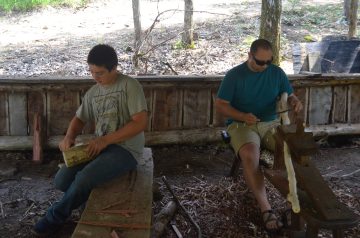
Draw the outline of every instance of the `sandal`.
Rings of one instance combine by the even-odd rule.
[[[278,219],[273,210],[267,210],[262,212],[262,216],[264,224],[265,230],[270,233],[275,233],[277,232],[284,226],[282,222]],[[272,229],[271,226],[274,226]]]

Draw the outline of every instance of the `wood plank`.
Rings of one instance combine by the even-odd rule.
[[[168,88],[164,89],[160,88],[154,91],[154,106],[152,126],[154,131],[161,131],[181,128],[182,118],[183,95],[181,90],[174,88]]]
[[[147,131],[151,131],[152,129],[153,109],[154,111],[153,106],[153,90],[150,88],[144,88],[144,94],[146,99],[148,110],[148,126],[146,130]]]
[[[332,92],[331,87],[313,87],[315,88],[310,88],[309,97],[309,124],[312,125],[318,125],[327,124],[329,123],[329,119],[332,102]]]
[[[350,123],[359,123],[360,121],[360,85],[351,85],[350,88],[350,104],[349,108],[350,112]]]
[[[289,116],[291,123],[295,123],[297,118],[299,118],[305,123],[307,123],[308,103],[308,88],[300,88],[296,87],[295,89],[294,87],[294,94],[296,95],[303,105],[303,109],[301,112],[297,113],[293,112],[295,111],[290,111],[289,114]]]
[[[28,134],[28,130],[27,109],[27,96],[25,92],[15,92],[17,93],[12,93],[8,94],[9,106],[9,129],[10,133],[8,134],[15,136],[24,136]]]
[[[46,120],[47,115],[46,110],[46,93],[44,92],[28,92],[27,98],[28,97],[27,103],[29,124],[29,131],[30,135],[33,135],[34,129],[34,118],[35,114],[40,114],[43,118],[42,123],[42,127],[44,135],[46,135],[46,127],[47,129]]]
[[[82,133],[85,134],[94,134],[95,130],[95,122],[90,122],[88,123],[84,126],[83,131]],[[82,90],[80,92],[79,90],[80,104],[81,104],[83,100],[84,94],[85,96],[86,91]],[[74,114],[75,116],[75,113]],[[70,124],[70,121],[69,122]]]
[[[336,86],[334,87],[333,98],[334,96],[333,104],[332,113],[333,111],[331,123],[346,123],[347,121],[347,86]]]
[[[181,143],[196,143],[217,142],[222,141],[219,131],[224,130],[224,127],[218,127],[216,128],[190,129],[191,130],[180,130],[148,132],[145,133],[146,145],[180,144]],[[310,126],[304,129],[307,132],[312,132],[315,137],[322,137],[330,135],[332,136],[337,135],[356,135],[360,134],[360,123],[356,124],[342,124],[326,125]],[[0,136],[0,150],[25,150],[32,149],[33,136]],[[43,146],[47,148],[57,149],[59,142],[63,139],[63,135],[58,135],[54,136],[50,136]],[[80,135],[77,139],[78,142],[85,142],[92,138],[93,134],[86,134],[84,135]]]
[[[75,113],[80,104],[79,93],[75,91],[50,91],[47,95],[48,129],[48,135],[65,135],[69,124]]]
[[[150,237],[152,210],[152,194],[153,172],[153,162],[150,148],[145,148],[143,159],[139,164],[136,171],[125,175],[97,188],[92,191],[80,220],[81,221],[108,222],[118,224],[131,224],[148,226],[148,228],[140,229],[121,229],[117,228],[116,230],[120,237],[135,238],[143,238]],[[71,238],[93,237],[96,238],[109,238],[112,230],[112,227],[106,227],[94,226],[82,224],[78,224]],[[122,210],[135,211],[131,213],[127,217],[120,214],[100,213],[93,212],[100,210],[104,211],[109,210]]]
[[[217,93],[218,89],[212,89],[211,93],[212,107],[212,125],[215,127],[221,127],[225,126],[226,120],[227,118],[221,114],[217,112],[215,105],[215,102],[217,97]]]
[[[347,207],[339,202],[334,194],[327,184],[323,179],[320,173],[311,161],[309,161],[307,166],[302,166],[296,163],[293,163],[294,168],[297,180],[300,187],[304,189],[310,198],[316,209],[322,217],[326,220],[349,220],[353,219],[353,215]]]
[[[5,92],[0,92],[0,136],[8,136],[9,134],[8,110],[8,106],[7,93]]]
[[[205,89],[201,90],[196,89],[192,90],[184,90],[183,118],[183,128],[194,128],[205,127],[209,125],[210,121],[211,93],[211,89]]]

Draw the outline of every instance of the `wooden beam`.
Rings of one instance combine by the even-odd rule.
[[[220,142],[221,138],[220,131],[224,129],[223,127],[217,127],[215,128],[192,129],[184,130],[163,131],[147,132],[145,133],[146,145],[150,146],[154,145],[177,144],[190,144],[197,143]],[[311,126],[305,128],[305,132],[312,132],[315,137],[345,135],[355,135],[360,134],[360,124],[335,124],[331,125]],[[33,146],[33,136],[0,136],[0,150],[31,150]],[[50,136],[43,146],[48,149],[57,149],[59,143],[64,136]],[[82,135],[77,138],[78,142],[85,142],[94,136],[88,134],[86,135]]]

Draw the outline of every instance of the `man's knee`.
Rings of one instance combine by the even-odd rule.
[[[253,143],[247,143],[240,148],[238,153],[242,161],[243,160],[253,160],[259,157],[259,147],[257,144]]]

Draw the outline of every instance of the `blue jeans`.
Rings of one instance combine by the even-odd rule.
[[[54,183],[56,188],[64,192],[65,192],[61,200],[53,204],[48,210],[46,216],[47,219],[50,223],[57,224],[63,223],[70,216],[72,211],[87,201],[92,189],[114,178],[122,175],[136,168],[137,162],[130,152],[120,146],[115,144],[112,144],[107,147],[92,161],[69,168],[64,166],[57,172]]]

